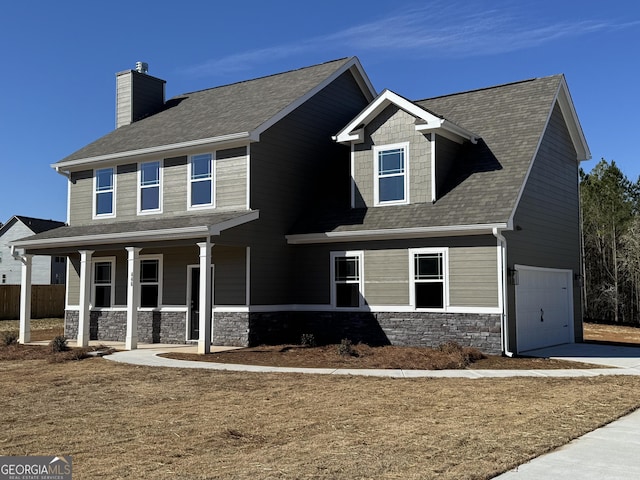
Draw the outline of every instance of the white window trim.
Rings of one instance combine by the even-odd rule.
[[[449,285],[450,281],[449,270],[449,266],[448,247],[431,247],[427,248],[415,248],[409,249],[409,298],[411,308],[416,311],[435,312],[439,312],[448,311],[450,306],[449,293]],[[443,308],[417,308],[415,294],[415,255],[419,254],[442,254],[444,280],[443,281]]]
[[[216,151],[212,152],[207,152],[190,155],[189,158],[187,172],[187,210],[189,211],[193,210],[210,209],[216,207],[216,172]],[[193,205],[191,204],[192,176],[192,158],[199,155],[211,155],[211,202],[207,204]]]
[[[111,167],[106,167],[98,168],[93,170],[93,188],[92,192],[93,200],[92,199],[93,207],[93,219],[114,218],[116,217],[116,209],[117,177],[117,169],[116,165]],[[97,214],[97,172],[101,170],[105,170],[107,169],[111,169],[113,173],[112,204],[112,213],[108,214]]]
[[[364,266],[364,251],[332,251],[330,254],[330,303],[332,308],[342,311],[359,310],[365,305],[365,297]],[[359,278],[358,282],[359,288],[359,305],[356,307],[339,307],[336,305],[337,297],[336,293],[335,270],[335,259],[340,257],[354,257],[358,258],[359,272],[358,270]]]
[[[138,258],[139,265],[138,266],[141,273],[141,262],[144,260],[158,260],[158,301],[157,307],[143,307],[139,306],[138,309],[140,311],[155,311],[163,307],[162,297],[163,285],[163,255],[159,254],[155,255],[139,255]],[[140,274],[138,293],[138,305],[141,305],[142,288],[143,282]],[[145,283],[148,284],[156,284],[154,283]]]
[[[409,166],[410,162],[409,155],[409,142],[402,142],[402,143],[374,146],[373,153],[373,168],[374,190],[374,206],[399,205],[408,204],[410,199],[409,190]],[[388,201],[381,202],[379,196],[379,182],[380,178],[379,173],[379,163],[378,156],[379,152],[394,149],[403,149],[404,153],[404,199],[400,200]]]
[[[137,215],[143,215],[158,214],[163,212],[163,184],[164,160],[150,160],[152,161],[138,163],[137,168]],[[157,209],[149,210],[142,210],[142,192],[143,188],[150,188],[142,186],[142,165],[148,164],[151,163],[159,163],[158,181],[159,195],[158,202],[159,206]]]
[[[92,310],[109,310],[113,308],[115,304],[115,280],[116,256],[107,256],[105,257],[93,257],[91,264],[91,300],[90,304]],[[96,287],[95,278],[95,267],[97,263],[111,263],[111,274],[110,285],[111,289],[110,296],[110,307],[95,307],[95,291]],[[99,284],[103,286],[107,284]]]

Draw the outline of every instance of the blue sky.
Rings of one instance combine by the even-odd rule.
[[[0,11],[0,51],[2,60],[0,122],[0,223],[15,214],[66,220],[66,179],[54,172],[50,165],[112,130],[115,122],[115,72],[133,68],[137,60],[149,63],[150,73],[167,81],[166,97],[354,55],[358,56],[378,92],[386,88],[414,100],[564,72],[594,160],[582,164],[589,171],[601,157],[614,161],[633,182],[640,176],[640,158],[636,145],[640,123],[639,65],[640,29],[640,3],[610,0],[606,2],[562,0],[529,2],[496,0],[380,1],[246,1],[238,2],[113,0],[109,2],[24,0],[4,3]]]

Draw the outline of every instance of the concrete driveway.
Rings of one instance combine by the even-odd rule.
[[[597,343],[576,343],[562,345],[524,352],[524,355],[539,357],[545,357],[596,364],[621,368],[640,370],[640,347],[633,347],[612,345]]]

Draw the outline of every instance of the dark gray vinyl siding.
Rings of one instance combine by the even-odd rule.
[[[241,230],[248,233],[251,250],[251,303],[256,305],[269,304],[282,304],[294,302],[291,292],[293,266],[284,235],[290,231],[295,221],[317,202],[326,205],[342,204],[348,207],[349,189],[349,152],[347,147],[335,143],[331,138],[360,111],[366,106],[367,102],[353,78],[348,71],[261,135],[260,142],[251,145],[250,151],[251,185],[251,209],[260,209],[260,218],[254,225]]]
[[[197,265],[199,262],[199,253],[196,245],[182,247],[158,250],[162,254],[163,266],[163,305],[183,306],[187,305],[187,284],[188,278],[187,265]],[[143,251],[146,253],[151,249]]]
[[[136,216],[137,210],[137,164],[126,164],[117,166],[116,193],[116,218],[122,220],[131,220]]]
[[[507,240],[508,267],[512,268],[516,264],[551,268],[570,269],[579,274],[581,267],[578,179],[578,164],[575,151],[559,107],[556,104],[533,165],[514,218],[515,231],[504,233]],[[579,286],[574,283],[574,310],[576,339],[582,339],[580,292]],[[509,315],[511,319],[515,318],[514,286],[509,286]],[[515,333],[512,325],[511,332]]]
[[[217,245],[213,247],[212,255],[212,259],[214,266],[214,305],[246,305],[246,249],[242,247],[234,247]]]
[[[456,162],[460,153],[461,145],[446,138],[436,135],[435,147],[436,153],[435,167],[436,189],[436,200],[442,196],[450,174],[455,170]]]

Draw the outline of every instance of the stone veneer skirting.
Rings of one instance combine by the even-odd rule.
[[[465,346],[476,347],[487,353],[501,353],[501,318],[499,314],[408,312],[395,313],[391,312],[281,312],[277,313],[250,313],[249,345],[288,343],[299,343],[302,334],[312,333],[318,343],[339,343],[342,339],[349,338],[353,343],[361,342],[373,345],[389,345],[435,347],[444,343],[453,341]]]
[[[139,311],[138,316],[138,341],[142,343],[185,343],[186,321],[186,312]],[[90,324],[89,328],[90,340],[115,341],[124,342],[126,338],[126,311],[92,311],[90,315]],[[70,338],[76,338],[78,330],[79,311],[66,310],[65,315],[65,337]]]
[[[444,343],[453,341],[465,346],[474,346],[487,353],[501,353],[501,320],[499,314],[444,313],[418,312],[255,312],[215,312],[213,319],[213,345],[236,346],[253,346],[263,344],[299,343],[303,334],[313,334],[319,344],[338,343],[346,337],[355,343],[361,342],[373,345],[389,345],[435,347]],[[144,343],[185,343],[186,312],[138,312],[138,341]],[[90,319],[90,340],[125,341],[126,329],[126,311],[92,311]],[[69,338],[77,337],[78,311],[65,311],[65,335]]]

